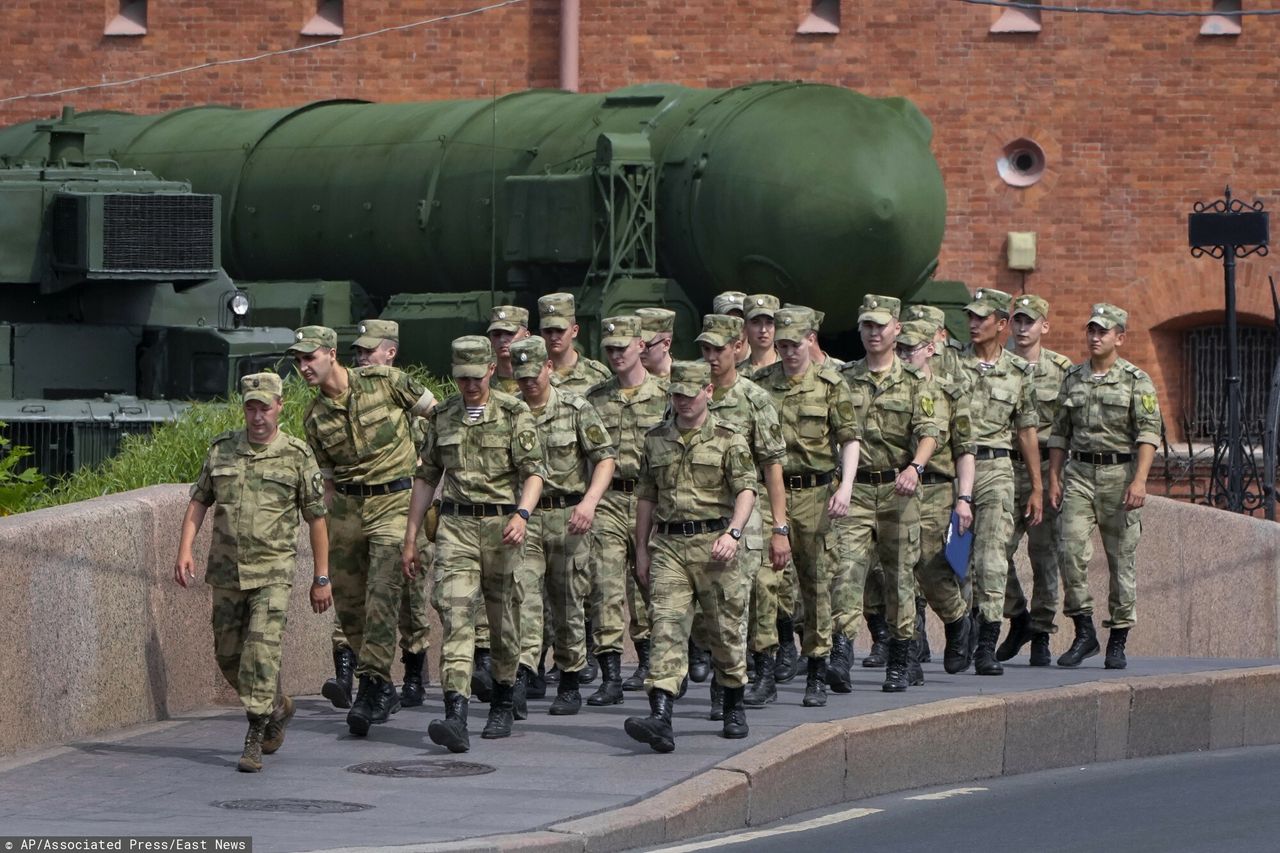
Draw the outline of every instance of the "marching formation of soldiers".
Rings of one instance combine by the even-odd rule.
[[[602,321],[603,364],[578,353],[574,297],[560,292],[539,298],[538,335],[531,335],[529,312],[514,306],[494,307],[487,335],[453,340],[450,362],[459,393],[442,402],[392,363],[400,340],[395,322],[364,321],[354,369],[339,365],[333,329],[299,328],[291,353],[316,396],[305,416],[306,445],[262,427],[263,399],[279,404],[279,379],[268,373],[245,378],[246,430],[217,438],[192,493],[174,576],[191,578],[191,544],[208,505],[218,507],[209,575],[219,666],[240,693],[251,722],[240,769],[255,770],[282,742],[293,704],[277,687],[289,573],[277,570],[293,552],[299,511],[311,526],[316,562],[313,607],[336,606],[335,673],[323,690],[359,737],[403,706],[423,704],[428,599],[441,618],[440,676],[445,713],[428,726],[430,740],[454,753],[468,750],[470,697],[489,704],[481,738],[505,738],[554,683],[553,716],[580,713],[583,686],[599,680],[587,706],[620,704],[628,690],[648,692],[650,714],[626,719],[625,732],[659,752],[673,751],[672,707],[693,682],[710,680],[712,714],[726,738],[747,736],[746,709],[777,701],[777,684],[805,673],[804,706],[814,707],[852,689],[853,641],[865,622],[872,644],[862,665],[885,669],[884,692],[924,683],[926,608],[945,626],[944,670],[994,676],[1029,643],[1031,666],[1046,666],[1060,603],[1076,634],[1057,665],[1071,668],[1101,651],[1086,576],[1093,528],[1100,527],[1110,573],[1105,667],[1124,668],[1126,637],[1135,620],[1135,557],[1147,479],[1160,433],[1160,410],[1148,375],[1120,357],[1128,315],[1111,304],[1095,304],[1085,330],[1089,358],[1076,366],[1040,344],[1049,326],[1047,301],[983,288],[966,307],[971,343],[949,339],[940,309],[868,294],[857,317],[865,357],[843,364],[818,346],[822,313],[763,294],[723,293],[702,322],[699,361],[671,360],[675,312],[652,307]],[[1034,579],[1028,600],[1012,560],[1025,535]],[[972,531],[971,557],[957,565],[947,541]],[[405,676],[398,691],[391,673],[398,629]],[[621,666],[625,632],[639,664],[625,680]]]

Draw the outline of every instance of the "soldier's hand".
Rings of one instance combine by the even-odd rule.
[[[332,603],[332,595],[331,586],[327,584],[322,586],[313,583],[309,591],[310,600],[313,611],[318,614],[323,613],[328,610]]]
[[[711,556],[714,561],[725,562],[732,560],[736,553],[739,542],[727,533],[724,533],[715,540],[711,552]]]
[[[1146,484],[1135,481],[1130,484],[1125,493],[1124,500],[1124,508],[1127,510],[1133,510],[1143,506],[1147,495]]]
[[[895,480],[895,491],[898,495],[905,496],[909,496],[915,494],[919,485],[919,475],[914,467],[908,466],[899,473]]]
[[[829,518],[835,519],[845,517],[848,512],[849,504],[851,497],[851,485],[847,491],[842,483],[840,488],[833,494],[828,503],[827,510]]]
[[[643,588],[648,589],[650,581],[649,573],[650,565],[650,556],[648,550],[637,550],[635,561],[635,566],[634,575],[637,583]]]
[[[772,534],[770,544],[770,555],[772,568],[776,571],[784,571],[791,558],[792,552],[788,535]]]
[[[177,583],[184,588],[188,586],[188,582],[194,580],[194,560],[190,553],[179,555],[175,563],[174,570],[174,578]]]
[[[1047,491],[1047,497],[1050,505],[1056,509],[1060,509],[1063,496],[1063,488],[1061,482],[1056,479],[1051,477]]]
[[[1028,526],[1034,526],[1040,524],[1043,518],[1043,497],[1040,492],[1034,491],[1029,495],[1026,506],[1024,516]]]
[[[968,501],[957,501],[954,507],[955,512],[959,521],[959,532],[963,534],[972,527],[974,517],[972,507]]]
[[[525,541],[527,525],[523,518],[518,515],[513,515],[504,528],[502,540],[503,544],[510,546],[519,546]]]
[[[418,550],[415,543],[411,543],[403,546],[401,560],[402,573],[406,579],[412,581],[417,577],[418,569]]]
[[[596,504],[590,503],[585,499],[573,508],[568,523],[568,531],[574,535],[581,535],[587,533],[593,525],[596,511]]]

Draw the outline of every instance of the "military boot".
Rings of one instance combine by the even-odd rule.
[[[487,720],[481,734],[483,739],[499,739],[509,737],[512,731],[513,723],[513,694],[514,686],[495,682]]]
[[[956,674],[964,671],[969,667],[971,660],[969,638],[975,629],[967,612],[958,619],[944,625],[946,640],[944,651],[944,670],[949,674]]]
[[[712,721],[719,721],[725,719],[725,689],[719,684],[717,676],[714,672],[711,677],[710,690],[710,710],[707,718]]]
[[[656,688],[650,692],[649,697],[651,711],[648,717],[630,717],[625,720],[624,727],[627,734],[636,741],[648,744],[655,752],[668,753],[674,751],[674,735],[671,723],[671,717],[674,700],[670,693]]]
[[[888,643],[887,653],[886,678],[882,686],[882,692],[902,692],[908,688],[909,640],[891,638]]]
[[[557,694],[549,709],[549,715],[574,715],[578,713],[582,704],[582,700],[579,690],[579,672],[562,672],[557,685]]]
[[[347,722],[350,733],[359,736],[366,736],[372,722],[374,700],[377,689],[377,682],[369,675],[359,677],[359,685],[355,699],[347,716]]]
[[[921,634],[917,633],[913,638],[908,641],[907,674],[907,682],[909,686],[921,686],[926,682],[920,659],[922,653],[923,645]]]
[[[1126,628],[1113,628],[1110,632],[1103,666],[1107,669],[1125,669],[1127,664],[1125,649],[1127,639],[1130,629]]]
[[[988,676],[998,676],[1003,674],[1003,666],[996,658],[995,649],[1001,626],[1000,622],[991,622],[981,621],[978,630],[979,638],[974,658],[974,669],[976,674]]]
[[[260,772],[262,768],[263,743],[264,735],[269,719],[269,715],[247,715],[249,723],[242,754],[236,768],[241,772]]]
[[[547,685],[545,665],[546,648],[544,647],[536,669],[531,669],[526,687],[526,699],[541,699],[546,697]]]
[[[445,718],[434,720],[429,724],[428,735],[434,744],[443,746],[453,753],[460,753],[469,751],[469,735],[467,730],[468,698],[461,693],[450,691],[444,694]]]
[[[471,691],[478,701],[486,703],[490,701],[494,685],[491,669],[492,663],[490,649],[485,647],[476,647],[473,656],[473,670],[471,678]]]
[[[1057,665],[1063,667],[1077,667],[1084,659],[1097,655],[1100,649],[1092,617],[1092,612],[1085,612],[1072,617],[1075,624],[1076,633],[1073,642],[1067,651],[1057,659]]]
[[[982,623],[979,609],[975,606],[970,612],[969,616],[970,620],[970,629],[968,639],[968,655],[971,661],[975,658],[978,643],[980,635],[980,627]]]
[[[789,617],[777,619],[777,628],[779,643],[775,656],[774,673],[776,683],[787,683],[795,677],[799,669],[799,651],[796,645],[793,620]]]
[[[879,668],[887,666],[887,648],[890,637],[887,622],[882,614],[866,614],[865,619],[872,642],[871,650],[863,659],[862,666],[868,668]]]
[[[579,685],[585,685],[593,683],[598,675],[596,648],[591,621],[588,617],[585,621],[586,665],[579,673]]]
[[[723,696],[722,717],[723,721],[722,736],[729,739],[739,739],[747,737],[749,733],[743,700],[744,696],[744,687],[723,688]]]
[[[513,705],[513,715],[515,720],[525,720],[528,716],[528,709],[527,705],[529,680],[532,676],[532,671],[527,665],[519,665],[512,695]]]
[[[1049,666],[1051,659],[1049,644],[1049,634],[1045,632],[1038,632],[1032,635],[1029,663],[1031,667],[1042,667]]]
[[[414,653],[404,651],[401,658],[405,668],[404,680],[400,692],[400,705],[404,707],[415,707],[423,705],[424,695],[426,656],[426,651]]]
[[[273,754],[282,746],[285,738],[285,730],[295,713],[295,704],[290,697],[284,696],[281,702],[273,709],[268,718],[262,741],[262,754]]]
[[[826,689],[827,659],[823,657],[808,657],[807,662],[807,677],[805,690],[802,703],[806,707],[824,707],[827,701]]]
[[[1032,639],[1031,620],[1029,612],[1025,611],[1011,618],[1009,630],[1004,641],[1000,644],[995,653],[996,659],[1003,662],[1009,660],[1018,655],[1024,645]]]
[[[598,657],[601,675],[601,683],[597,689],[587,700],[587,704],[593,706],[605,706],[623,703],[624,699],[621,676],[621,655],[617,652],[601,653]]]
[[[757,676],[753,685],[744,694],[744,704],[749,707],[762,707],[777,700],[777,694],[774,663],[774,649],[763,652],[753,653]]]
[[[927,600],[922,596],[917,596],[915,600],[916,612],[916,628],[920,643],[918,659],[918,663],[926,663],[931,662],[931,650],[927,633],[926,613],[927,609]]]
[[[650,671],[650,640],[635,640],[634,645],[636,650],[638,662],[635,670],[630,677],[623,681],[622,687],[623,691],[636,691],[643,690]]]
[[[688,675],[691,681],[698,683],[704,683],[710,675],[710,656],[708,652],[702,649],[691,640],[688,644]]]
[[[375,692],[373,698],[371,723],[386,723],[391,714],[397,713],[401,708],[401,704],[398,693],[391,682],[375,679]]]
[[[336,708],[345,709],[351,708],[353,683],[353,675],[357,665],[357,660],[354,651],[348,647],[342,647],[333,650],[333,659],[336,676],[325,681],[321,691],[322,696],[330,701]]]
[[[850,670],[853,659],[852,643],[844,633],[838,632],[833,635],[832,642],[832,649],[827,663],[826,674],[826,684],[834,693],[848,693],[852,690]]]

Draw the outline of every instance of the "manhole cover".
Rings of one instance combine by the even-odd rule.
[[[340,813],[355,812],[375,808],[367,804],[339,801],[281,798],[283,799],[249,799],[215,802],[213,806],[224,809],[289,813]]]
[[[439,759],[388,761],[368,762],[347,767],[348,772],[380,776],[402,778],[443,778],[482,775],[496,771],[494,767],[477,763]]]

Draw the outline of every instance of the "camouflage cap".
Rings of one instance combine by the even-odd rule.
[[[945,327],[946,314],[942,309],[931,305],[917,304],[909,306],[906,310],[905,316],[908,321],[916,321],[921,320],[933,323],[935,331]]]
[[[896,340],[899,345],[906,345],[914,348],[926,343],[932,342],[937,328],[931,320],[910,320],[902,324],[902,329]]]
[[[726,315],[733,311],[743,312],[746,294],[739,291],[726,291],[717,295],[713,300],[713,313],[718,314]]]
[[[1049,312],[1049,305],[1047,301],[1039,296],[1027,294],[1016,298],[1013,302],[1013,315],[1022,314],[1029,316],[1034,320],[1045,318]]]
[[[644,307],[636,310],[635,315],[641,319],[641,337],[646,343],[653,339],[657,334],[673,332],[676,313],[669,309],[653,307]]]
[[[396,321],[373,319],[367,319],[360,322],[358,329],[361,336],[354,341],[353,346],[365,349],[376,349],[384,340],[399,344],[399,326]]]
[[[560,292],[544,295],[538,299],[538,308],[540,319],[540,329],[567,329],[576,323],[576,310],[574,296],[569,293]]]
[[[1116,327],[1127,328],[1128,315],[1126,311],[1112,304],[1106,303],[1096,303],[1092,308],[1088,324],[1096,324],[1105,329],[1110,329]]]
[[[673,361],[670,377],[669,393],[687,396],[695,396],[711,383],[710,367],[705,361]]]
[[[335,349],[337,345],[337,333],[331,328],[313,325],[301,327],[295,330],[294,335],[295,343],[288,348],[288,352],[310,353],[320,349]]]
[[[633,314],[606,318],[602,324],[602,332],[601,347],[627,347],[633,340],[641,337],[641,319]]]
[[[283,390],[281,377],[274,373],[264,372],[243,376],[240,381],[240,391],[244,402],[257,401],[270,404],[282,396]]]
[[[499,305],[492,308],[490,314],[490,322],[486,332],[491,332],[496,330],[516,333],[522,328],[528,328],[529,314],[526,309],[510,305]]]
[[[744,304],[745,308],[744,312],[746,320],[750,320],[757,316],[765,316],[774,317],[780,306],[780,301],[777,297],[770,294],[755,294],[747,297]]]
[[[789,307],[778,310],[774,316],[775,322],[775,340],[796,343],[803,343],[807,333],[813,330],[813,314],[811,309],[800,307]]]
[[[1009,315],[1012,296],[1005,292],[991,288],[980,288],[974,295],[973,300],[963,309],[968,313],[981,317],[986,317],[997,311]]]
[[[695,339],[697,343],[705,343],[715,347],[724,347],[736,341],[741,335],[744,323],[741,318],[719,313],[704,315],[701,334]]]
[[[881,325],[886,325],[900,317],[901,301],[895,297],[873,294],[866,294],[861,304],[858,319],[859,324],[865,321]]]
[[[516,379],[537,377],[548,359],[545,340],[537,336],[532,336],[512,343],[510,349],[514,375]]]
[[[468,378],[477,379],[486,377],[489,367],[495,363],[492,345],[486,337],[475,335],[469,335],[454,339],[451,346],[451,357],[452,377],[457,378]]]

